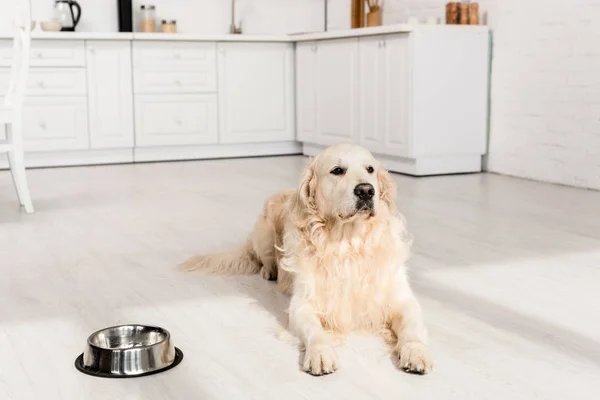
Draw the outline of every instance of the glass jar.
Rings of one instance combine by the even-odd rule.
[[[141,31],[144,32],[156,32],[156,9],[154,5],[141,5],[140,9]]]
[[[177,24],[176,20],[162,20],[162,32],[165,33],[176,33],[177,31]]]

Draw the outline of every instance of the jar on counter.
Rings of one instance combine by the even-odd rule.
[[[141,5],[140,9],[141,31],[144,32],[156,32],[156,9],[154,5]]]
[[[176,20],[162,20],[162,32],[165,33],[176,33],[177,31],[177,24]]]

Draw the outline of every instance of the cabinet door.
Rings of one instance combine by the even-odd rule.
[[[382,119],[385,103],[384,95],[387,90],[385,87],[386,81],[384,64],[385,60],[382,50],[383,36],[361,37],[359,42],[360,62],[360,144],[367,148],[373,152],[381,152],[384,146],[383,117]]]
[[[296,52],[296,109],[297,139],[301,141],[315,142],[317,131],[317,73],[316,69],[317,65],[316,58],[317,47],[316,42],[297,43]]]
[[[90,114],[89,121],[91,148],[121,148],[134,146],[134,136],[131,51],[130,42],[110,41],[87,42],[87,70],[89,105]]]
[[[205,144],[214,144],[218,143],[217,118],[217,104],[216,95],[212,94],[194,95],[181,94],[177,95],[136,95],[135,105],[136,125],[136,147],[151,146],[184,145]]]
[[[245,143],[275,141],[294,141],[293,46],[288,43],[219,43],[218,48],[219,131],[220,130],[220,143]]]
[[[358,78],[358,38],[324,41],[319,43],[317,47],[317,125],[318,129],[317,136],[317,143],[324,145],[330,145],[340,143],[356,143],[358,139]]]
[[[384,103],[382,108],[383,148],[383,154],[410,156],[410,129],[411,123],[410,116],[411,78],[410,74],[409,49],[410,43],[408,34],[398,34],[394,35],[385,35],[382,46],[384,51],[383,74],[385,81],[383,93]]]
[[[86,98],[82,96],[72,96],[66,97],[54,96],[52,97],[28,97],[23,108],[23,128],[24,146],[26,151],[46,151],[81,150],[89,148],[88,122],[87,114]]]
[[[360,110],[361,119],[360,128],[360,141],[362,145],[377,153],[405,156],[409,156],[409,138],[410,116],[409,110],[410,86],[409,52],[409,38],[407,34],[393,35],[379,36],[360,39],[360,87],[361,91]]]

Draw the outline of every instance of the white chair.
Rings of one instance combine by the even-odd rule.
[[[31,36],[31,9],[30,0],[17,0],[16,15],[14,26],[13,55],[10,83],[3,105],[0,101],[0,134],[4,128],[7,140],[0,140],[0,153],[7,152],[11,172],[20,203],[28,214],[34,211],[27,182],[24,161],[22,126],[22,113],[28,74],[30,58]]]

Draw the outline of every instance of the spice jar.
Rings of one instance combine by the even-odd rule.
[[[459,6],[459,24],[464,25],[468,25],[469,23],[469,4],[467,3],[460,3]]]
[[[446,23],[449,24],[458,24],[459,22],[459,3],[455,2],[451,2],[447,4],[446,9]]]
[[[471,3],[469,9],[469,24],[472,25],[479,25],[480,21],[479,12],[479,4],[477,3]]]
[[[176,20],[162,20],[162,32],[165,33],[176,33],[177,31],[177,25]]]
[[[141,32],[156,32],[156,26],[155,5],[141,5],[140,9],[141,19]]]

